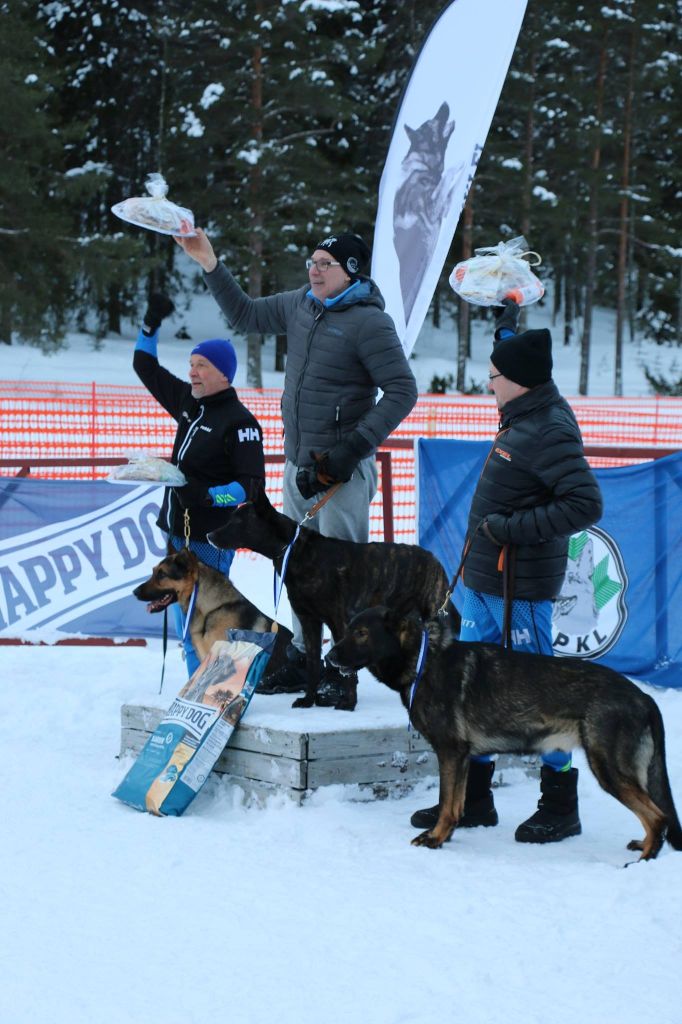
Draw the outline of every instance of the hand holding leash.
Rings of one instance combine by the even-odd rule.
[[[350,480],[361,459],[370,455],[374,447],[358,430],[349,433],[346,437],[320,456],[316,456],[318,477],[324,482],[331,484],[337,482],[346,482]]]

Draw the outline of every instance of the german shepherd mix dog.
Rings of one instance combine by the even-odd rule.
[[[299,536],[290,548],[284,579],[291,606],[301,623],[306,651],[307,688],[304,696],[295,700],[292,707],[311,707],[315,703],[320,679],[321,629],[326,623],[336,643],[340,638],[356,610],[388,601],[406,612],[415,611],[425,618],[435,618],[448,590],[448,581],[442,565],[431,553],[415,545],[376,542],[366,544],[324,537],[310,529],[301,526]],[[285,555],[297,532],[296,521],[276,511],[262,491],[254,502],[247,502],[230,511],[228,523],[208,535],[208,540],[218,548],[233,549],[246,547],[271,559],[280,577]],[[336,709],[353,710],[357,702],[357,675],[351,674],[345,677],[345,694],[335,705]]]
[[[195,584],[197,591],[189,628],[192,644],[200,660],[205,658],[216,640],[225,640],[226,630],[235,628],[265,632],[278,632],[276,643],[263,676],[265,678],[280,667],[285,660],[286,647],[292,638],[291,631],[265,615],[253,604],[221,573],[201,562],[192,551],[185,549],[168,554],[153,570],[151,577],[134,589],[133,594],[140,600],[149,602],[147,610],[153,613],[160,612],[177,601],[186,616]]]
[[[470,754],[541,752],[582,746],[589,764],[601,787],[635,813],[646,831],[643,841],[631,841],[627,848],[641,851],[641,860],[656,857],[666,837],[673,848],[682,851],[682,831],[673,801],[665,761],[663,721],[656,703],[623,675],[603,666],[577,658],[513,652],[494,644],[456,641],[441,621],[422,623],[379,606],[356,615],[343,639],[332,648],[326,659],[338,669],[355,671],[365,668],[399,694],[413,724],[427,739],[438,757],[440,783],[439,816],[436,826],[413,839],[415,845],[439,848],[451,835],[463,811]],[[413,691],[424,627],[428,635],[427,657]]]

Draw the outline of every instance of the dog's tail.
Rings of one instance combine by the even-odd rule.
[[[662,717],[656,703],[651,699],[650,729],[654,747],[654,751],[648,766],[648,788],[650,796],[666,816],[666,838],[669,844],[677,851],[682,851],[682,827],[675,807],[666,766],[665,745],[665,735]]]

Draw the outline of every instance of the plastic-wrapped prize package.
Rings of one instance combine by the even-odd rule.
[[[148,174],[145,185],[149,195],[129,198],[112,206],[112,212],[125,222],[164,234],[185,237],[195,237],[194,216],[191,210],[179,206],[167,199],[168,186],[163,176],[157,173]]]
[[[126,456],[130,461],[126,464],[114,467],[106,479],[113,483],[155,482],[167,486],[183,486],[187,484],[187,479],[179,468],[164,459],[143,451],[127,452]]]
[[[539,266],[542,258],[528,248],[525,238],[519,236],[507,242],[501,242],[496,246],[476,249],[474,257],[456,264],[449,278],[449,282],[456,294],[469,303],[484,306],[498,306],[504,298],[513,298],[519,306],[530,305],[544,296],[544,286],[532,271],[530,266]]]

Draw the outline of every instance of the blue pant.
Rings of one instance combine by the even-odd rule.
[[[203,563],[217,570],[227,577],[235,554],[233,550],[224,550],[215,548],[207,542],[190,540],[189,547]],[[190,678],[200,664],[200,660],[192,644],[188,627],[185,632],[185,618],[179,605],[176,601],[172,606],[173,610],[175,627],[177,635],[182,642],[187,670]],[[185,541],[175,535],[168,538],[174,550],[182,550],[185,546]]]
[[[511,622],[512,649],[531,653],[552,654],[552,604],[550,600],[534,601],[514,600],[512,605]],[[504,625],[504,598],[485,594],[465,587],[460,639],[469,642],[502,642]],[[542,755],[542,763],[558,771],[571,769],[571,752],[553,751]],[[477,761],[486,762],[492,759],[486,755],[472,758]]]

